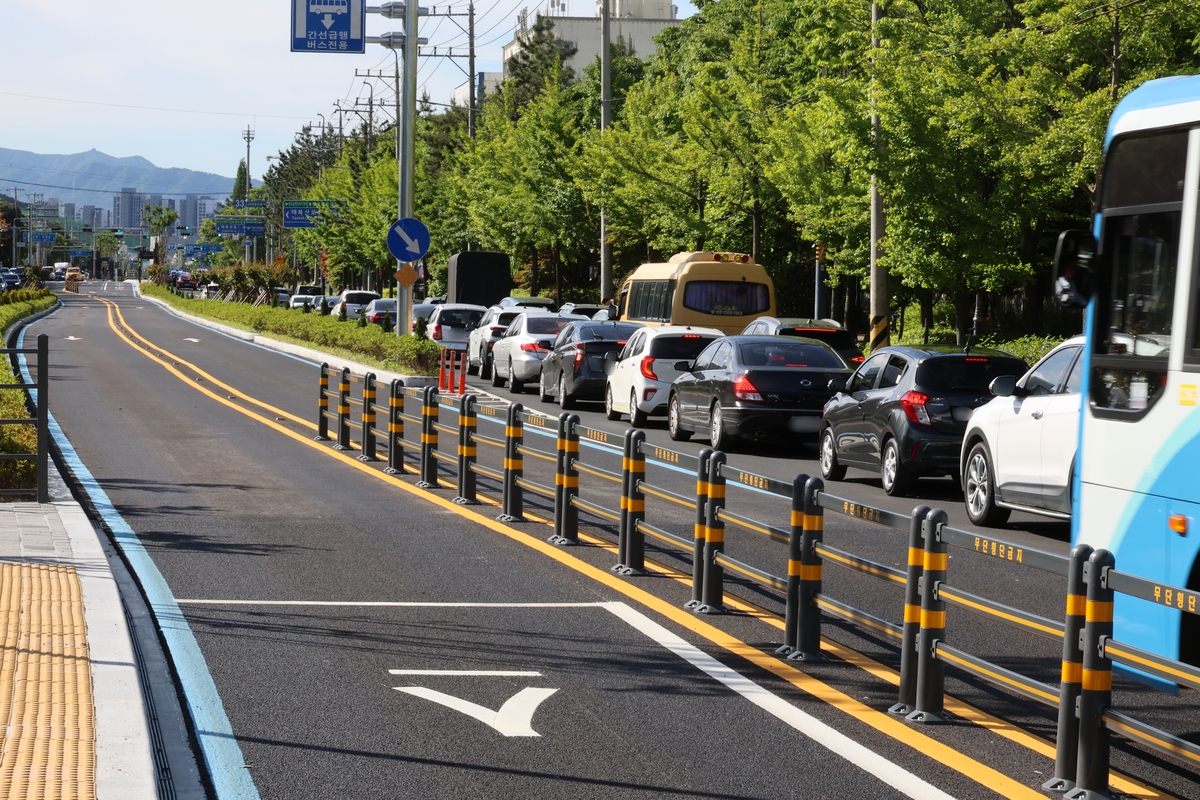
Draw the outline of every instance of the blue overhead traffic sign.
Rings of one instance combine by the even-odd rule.
[[[30,241],[34,243],[54,243],[56,240],[56,234],[53,232],[35,232],[30,235]]]
[[[87,257],[91,255],[91,251],[86,249],[71,249],[69,252],[69,257]]]
[[[292,52],[320,52],[365,53],[365,0],[292,0]]]
[[[430,249],[431,237],[428,229],[420,220],[413,218],[404,218],[396,222],[389,228],[387,236],[387,245],[390,252],[399,262],[414,262],[422,258]]]
[[[283,205],[283,228],[288,229],[318,228],[319,215],[323,212],[328,212],[344,204],[343,201],[333,200],[284,200]]]
[[[248,208],[259,209],[266,207],[266,201],[256,200],[252,200],[248,201],[243,199],[234,199],[233,204],[235,209],[244,209]]]

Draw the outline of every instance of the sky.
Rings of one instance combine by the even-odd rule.
[[[50,154],[67,154],[96,149],[114,156],[142,156],[159,167],[177,167],[233,176],[247,149],[241,133],[249,126],[254,132],[250,160],[251,174],[258,179],[269,165],[265,158],[286,148],[303,125],[335,120],[335,100],[349,107],[371,95],[389,107],[393,102],[393,81],[355,77],[355,71],[393,70],[393,51],[369,44],[365,54],[290,53],[290,3],[286,0],[109,0],[105,2],[74,0],[0,0],[5,43],[0,83],[0,147]],[[531,16],[548,0],[479,0],[476,7],[477,71],[500,71],[502,46],[512,38],[518,12],[527,6]],[[426,58],[418,66],[418,94],[427,91],[433,102],[449,103],[455,86],[465,81],[466,59]],[[466,36],[451,20],[466,24],[466,17],[422,19],[419,33],[433,45],[466,47]],[[403,30],[402,22],[367,14],[367,35]],[[566,0],[568,16],[593,16],[595,0]],[[425,7],[466,12],[467,0],[444,4],[426,0]],[[679,3],[681,18],[695,12],[686,0]],[[0,162],[0,186],[4,183],[5,165]],[[343,115],[348,126],[354,115]]]

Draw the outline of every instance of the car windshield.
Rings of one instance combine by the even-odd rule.
[[[468,309],[459,309],[455,310],[443,309],[438,317],[438,323],[449,327],[464,328],[470,324],[478,323],[485,312],[480,310]]]
[[[654,358],[668,360],[692,360],[710,343],[719,337],[696,334],[684,334],[676,336],[666,335],[653,338],[650,345],[649,355]]]
[[[626,340],[642,326],[622,323],[603,323],[605,324],[586,325],[580,326],[580,339],[585,340],[622,341]]]
[[[394,310],[396,307],[397,301],[393,299],[380,299],[374,301],[372,305],[375,310]]]
[[[344,297],[346,303],[353,304],[368,304],[373,300],[378,299],[378,295],[371,292],[347,292]]]
[[[430,304],[419,304],[413,306],[412,313],[414,318],[427,318],[437,306]]]
[[[493,324],[507,326],[518,316],[520,312],[507,312],[499,315],[498,319]]]
[[[558,334],[571,320],[564,318],[549,316],[538,316],[536,317],[530,317],[527,321],[527,332],[533,334]]]
[[[748,367],[799,368],[809,367],[838,369],[846,367],[837,355],[821,345],[780,341],[776,342],[766,342],[758,341],[739,343],[739,352],[741,363]]]
[[[1019,377],[1028,370],[1028,366],[1019,359],[965,356],[930,359],[921,364],[916,374],[916,384],[921,390],[939,392],[985,392],[994,378],[1009,375]]]

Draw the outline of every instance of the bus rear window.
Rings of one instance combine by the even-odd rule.
[[[735,281],[702,280],[685,283],[683,304],[685,308],[702,313],[720,316],[741,316],[762,314],[770,309],[770,290],[766,284]]]
[[[916,386],[919,390],[935,392],[986,392],[993,378],[1009,375],[1021,377],[1029,368],[1022,360],[1009,358],[975,358],[947,357],[928,360],[921,364],[916,375]]]

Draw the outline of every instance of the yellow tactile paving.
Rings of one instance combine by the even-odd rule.
[[[0,752],[0,798],[95,798],[95,733],[91,675],[80,583],[74,567],[0,561]]]

